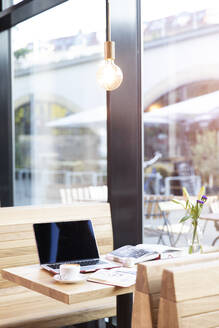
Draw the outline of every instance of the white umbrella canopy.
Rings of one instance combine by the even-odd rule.
[[[210,118],[213,114],[215,117],[215,111],[218,106],[219,108],[219,91],[217,91],[212,93],[194,98],[178,103],[160,108],[156,110],[149,112],[143,113],[143,121],[145,125],[150,124],[168,124],[175,121],[182,120],[186,120],[190,121],[197,120],[201,119],[201,117],[206,118],[207,114]],[[100,126],[106,123],[107,114],[105,106],[101,106],[96,108],[88,110],[84,110],[57,120],[52,121],[46,124],[49,127],[67,128],[70,127],[85,127],[94,125],[95,126]]]
[[[153,120],[153,118],[158,117],[161,119],[166,119],[167,121],[184,120],[191,120],[199,118],[203,115],[212,114],[219,105],[219,91],[217,91],[212,93],[197,97],[190,99],[171,105],[160,108],[153,111],[149,112],[143,114],[145,123],[148,119]]]
[[[53,128],[63,128],[76,127],[80,128],[81,127],[85,127],[94,125],[97,126],[101,125],[106,124],[106,120],[107,116],[106,109],[104,106],[89,110],[84,110],[71,115],[67,116],[66,117],[54,120],[47,123],[47,126]],[[169,118],[167,117],[160,117],[160,115],[151,115],[151,113],[144,113],[143,116],[145,125],[146,124],[168,124],[169,122]]]
[[[164,124],[169,124],[172,120],[172,118],[167,115],[160,115],[159,110],[155,112],[149,112],[143,113],[143,121],[144,125],[152,125],[159,124],[157,125]],[[160,110],[161,112],[164,107],[162,108],[160,108]]]
[[[86,127],[90,125],[104,124],[102,123],[106,122],[106,119],[107,115],[105,106],[101,106],[94,109],[86,110],[81,111],[71,115],[65,117],[60,119],[54,120],[48,123],[47,124],[48,127],[57,127],[61,128],[76,127]]]

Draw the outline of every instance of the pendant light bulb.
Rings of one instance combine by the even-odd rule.
[[[106,6],[107,28],[107,40],[104,44],[104,62],[100,67],[97,72],[97,80],[100,86],[104,88],[105,90],[110,91],[117,89],[121,84],[123,80],[123,74],[120,68],[114,63],[115,59],[115,42],[111,41],[110,19],[110,13],[109,0],[107,0],[106,2]]]
[[[113,59],[106,59],[104,62],[104,63],[99,69],[97,72],[97,80],[100,86],[104,88],[105,90],[110,91],[117,89],[121,84],[123,79],[123,74],[120,68],[115,64]]]

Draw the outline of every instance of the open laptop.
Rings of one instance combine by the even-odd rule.
[[[59,273],[59,265],[65,263],[78,263],[81,267],[81,272],[90,272],[105,268],[111,268],[121,266],[121,264],[100,259],[94,232],[91,220],[84,220],[82,221],[68,221],[64,222],[38,223],[33,225],[39,258],[41,266],[45,269],[54,273]]]

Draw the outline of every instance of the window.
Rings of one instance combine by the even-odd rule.
[[[50,0],[24,0],[3,11],[0,20],[0,75],[5,83],[0,83],[0,95],[1,99],[0,114],[0,200],[2,206],[6,206],[57,201],[59,188],[69,184],[63,183],[63,171],[70,170],[70,180],[78,174],[77,185],[90,184],[90,174],[83,181],[79,178],[89,169],[88,173],[94,172],[93,184],[106,184],[106,129],[103,122],[106,121],[106,111],[100,109],[106,105],[105,97],[106,92],[97,86],[95,77],[98,63],[102,59],[105,36],[105,1],[101,0],[92,1]],[[116,62],[124,71],[124,82],[118,90],[107,94],[107,144],[109,151],[107,155],[107,177],[109,189],[109,198],[113,215],[114,244],[116,248],[126,243],[140,243],[142,239],[142,172],[141,117],[142,113],[141,102],[141,51],[140,0],[111,0],[111,22],[112,38],[116,43]],[[70,32],[76,20],[78,29],[84,18],[89,23],[89,29],[80,34],[73,51],[68,50],[76,31]],[[88,57],[93,64],[92,69],[83,73],[75,89],[71,86],[74,75],[88,66]],[[97,53],[99,47],[94,38],[98,35],[91,34],[84,42],[84,35],[94,31],[93,24],[98,27],[101,52]],[[71,115],[74,115],[73,125],[80,121],[83,126],[68,130],[65,125]],[[61,9],[73,3],[84,9],[74,12],[67,9],[67,14]],[[68,77],[70,61],[79,63],[75,67],[75,73]],[[74,97],[80,94],[80,101],[68,102],[73,93]],[[76,152],[72,153],[72,136],[77,144]],[[52,21],[50,15],[57,8],[56,21]],[[69,156],[73,154],[75,159],[57,156],[64,153]],[[56,40],[64,38],[64,47]],[[92,128],[90,124],[94,118],[98,118]],[[12,107],[15,124],[12,124]],[[53,175],[58,169],[60,176]],[[88,108],[93,115],[87,115]],[[124,221],[129,230],[124,229]],[[15,203],[12,197],[15,190]],[[48,21],[42,19],[48,15]],[[66,90],[66,97],[61,95]],[[13,147],[16,151],[13,157]],[[75,164],[72,169],[72,160]],[[44,26],[43,32],[39,30]]]
[[[144,48],[143,63],[144,149],[144,194],[175,195],[182,196],[182,187],[186,187],[190,195],[196,195],[202,185],[206,185],[206,191],[208,195],[218,194],[219,182],[218,176],[219,164],[218,160],[219,156],[219,62],[217,51],[219,44],[219,7],[217,1],[189,1],[177,2],[170,0],[163,1],[157,0],[152,3],[143,0],[143,34]]]
[[[12,30],[13,84],[13,106],[15,126],[15,196],[15,205],[30,204],[57,203],[61,201],[60,190],[63,189],[106,185],[107,166],[106,159],[106,108],[105,91],[96,84],[96,72],[103,55],[103,45],[105,38],[105,3],[101,0],[92,1],[84,0],[79,2],[68,1],[54,8],[15,26]],[[89,14],[95,5],[99,8],[95,18]]]

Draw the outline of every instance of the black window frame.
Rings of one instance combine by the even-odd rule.
[[[10,7],[3,10],[3,0],[1,0],[0,6],[1,10],[0,17],[0,31],[5,31],[22,22],[47,10],[52,8],[65,2],[69,0],[43,0],[45,1],[39,0],[24,0],[15,5],[10,6]]]
[[[112,40],[116,41],[116,62],[123,68],[124,80],[119,90],[107,93],[107,150],[109,201],[111,206],[114,242],[114,248],[127,244],[133,244],[141,243],[143,238],[142,220],[143,216],[142,149],[143,151],[142,128],[141,78],[141,10],[140,6],[141,0],[110,0],[111,8]],[[0,196],[1,206],[13,206],[13,135],[12,94],[11,86],[12,82],[10,28],[21,22],[68,0],[25,0],[20,3],[5,10],[0,13],[0,74],[1,78],[0,85]],[[127,328],[131,327],[132,294],[117,296],[117,307],[118,311],[117,322]],[[128,314],[125,304],[129,306]],[[0,6],[2,10],[2,0]]]
[[[109,199],[111,206],[114,234],[114,245],[116,248],[124,245],[128,243],[134,245],[138,243],[142,243],[143,237],[142,221],[143,217],[143,202],[142,163],[143,157],[142,153],[143,145],[142,133],[143,129],[142,114],[141,85],[141,0],[110,0],[111,8],[111,22],[112,38],[115,42],[116,48],[116,63],[123,69],[124,79],[119,89],[107,93],[108,123],[108,175]]]
[[[112,92],[107,92],[107,121],[108,175],[109,201],[111,205],[114,235],[114,246],[118,247],[128,243],[133,244],[142,242],[142,167],[142,128],[141,81],[141,0],[110,0],[112,38],[116,43],[116,63],[120,65],[124,74],[124,80],[120,88]],[[10,28],[34,16],[63,3],[69,0],[25,0],[0,12],[0,44],[1,48],[0,59],[0,74],[1,78],[0,89],[0,98],[1,102],[0,111],[0,195],[1,206],[13,206],[13,137],[12,92],[11,51]],[[4,8],[0,0],[0,9]]]

